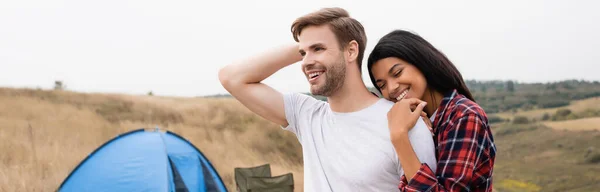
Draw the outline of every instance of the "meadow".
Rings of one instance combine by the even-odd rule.
[[[140,128],[159,128],[172,131],[188,139],[203,152],[216,168],[230,190],[235,190],[233,173],[234,167],[247,167],[271,163],[273,176],[293,172],[297,191],[303,191],[303,171],[301,147],[294,135],[252,113],[232,97],[208,97],[182,98],[145,95],[104,94],[100,93],[81,93],[59,90],[0,88],[0,162],[0,191],[54,191],[78,163],[100,145],[121,133]],[[583,98],[576,98],[564,105],[553,107],[525,107],[509,108],[489,115],[501,119],[491,124],[498,150],[494,176],[494,191],[600,191],[600,121],[600,117],[580,114],[596,114],[588,112],[600,111],[600,98],[591,95]],[[572,112],[562,117],[559,111],[566,109]],[[526,121],[516,121],[517,117],[524,117]]]
[[[272,124],[253,114],[235,100],[231,99],[205,98],[170,98],[154,96],[141,96],[106,94],[87,94],[64,91],[54,91],[0,88],[0,152],[0,191],[54,191],[78,163],[100,145],[121,133],[140,128],[159,128],[172,131],[186,138],[202,151],[213,164],[230,190],[234,189],[233,171],[235,167],[247,167],[270,163],[274,175],[293,173],[297,190],[302,191],[302,180],[303,176],[301,148],[294,135]]]

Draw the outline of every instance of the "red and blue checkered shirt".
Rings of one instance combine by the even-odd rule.
[[[496,152],[496,148],[488,122],[486,114],[480,106],[454,90],[445,94],[440,106],[435,115],[433,124],[434,140],[436,146],[437,168],[435,172],[430,169],[428,165],[423,163],[418,171],[411,180],[407,182],[405,175],[401,176],[400,191],[476,191],[492,191],[492,175]]]

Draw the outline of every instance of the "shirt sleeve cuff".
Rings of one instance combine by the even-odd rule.
[[[438,182],[437,181],[435,174],[427,164],[423,163],[422,164],[420,168],[411,180],[412,181],[408,182],[407,186],[420,186],[424,184],[427,185],[433,185]],[[403,181],[406,182],[406,181],[407,180]]]
[[[402,175],[401,178],[399,186],[400,190],[401,189],[406,187],[408,183],[405,175]]]

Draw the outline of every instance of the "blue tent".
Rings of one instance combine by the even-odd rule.
[[[139,129],[118,136],[99,147],[77,166],[63,182],[57,191],[162,191],[166,192],[183,191],[197,191],[201,192],[208,191],[227,191],[223,182],[219,175],[206,157],[194,146],[190,142],[174,133],[168,131]]]

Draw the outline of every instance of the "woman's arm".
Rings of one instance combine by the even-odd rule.
[[[400,191],[472,191],[476,187],[480,187],[484,189],[490,188],[491,184],[491,172],[494,160],[490,155],[489,147],[493,147],[491,136],[486,129],[485,124],[478,115],[473,113],[450,120],[448,128],[438,135],[440,141],[439,146],[440,150],[437,174],[425,164],[419,165],[419,169],[410,173],[407,170],[400,186]],[[413,163],[406,168],[413,169],[417,164]]]
[[[410,176],[415,175],[423,162],[431,166],[435,169],[436,165],[435,150],[434,142],[431,134],[430,127],[427,123],[423,121],[423,115],[422,111],[426,104],[425,102],[412,98],[414,99],[403,99],[396,103],[388,113],[388,120],[392,143],[405,174]],[[414,146],[418,148],[413,148]]]
[[[400,135],[397,139],[392,142],[398,156],[400,162],[408,181],[412,180],[412,176],[416,174],[419,169],[420,169],[422,164],[419,160],[410,142],[409,138],[408,133]]]

